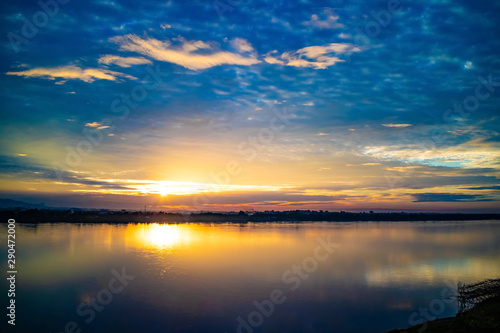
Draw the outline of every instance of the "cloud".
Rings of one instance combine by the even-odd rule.
[[[353,44],[345,43],[332,43],[319,46],[311,46],[300,49],[296,51],[291,51],[283,53],[279,59],[270,55],[277,52],[276,51],[266,54],[264,58],[265,61],[271,64],[278,64],[296,67],[311,67],[317,69],[324,69],[339,62],[345,62],[345,60],[340,59],[338,55],[361,51],[361,49]]]
[[[335,15],[332,9],[328,8],[324,8],[323,15],[320,16],[326,16],[326,19],[322,20],[320,19],[319,15],[315,14],[311,15],[311,19],[308,21],[303,22],[304,25],[311,26],[321,29],[335,29],[344,27],[344,25],[340,23],[338,23],[339,16]]]
[[[412,124],[394,124],[390,123],[388,124],[383,124],[381,125],[385,127],[398,128],[403,128],[412,126]]]
[[[486,198],[484,195],[473,195],[461,194],[439,193],[419,193],[411,195],[416,199],[412,202],[465,202],[488,201],[493,201],[493,199]]]
[[[110,64],[114,64],[121,67],[131,67],[132,65],[151,64],[153,63],[149,60],[145,58],[141,57],[124,57],[113,55],[104,55],[99,58],[99,63],[103,63],[108,65]]]
[[[205,69],[225,64],[232,65],[237,65],[248,66],[261,62],[254,56],[245,57],[239,54],[220,50],[213,44],[200,41],[188,41],[182,38],[178,38],[180,45],[173,46],[171,41],[162,41],[152,38],[143,39],[133,34],[114,37],[110,40],[120,45],[120,50],[134,52],[150,57],[156,60],[173,63],[189,69],[196,70]],[[250,44],[245,45],[240,41],[236,44],[247,50]]]
[[[285,64],[285,62],[276,58],[270,55],[278,52],[276,50],[264,55],[264,61],[265,61],[270,64],[286,65]]]
[[[9,157],[11,156],[0,155],[0,172],[3,174],[11,174],[28,179],[34,179],[38,181],[42,179],[58,181],[57,174],[54,169],[37,163],[32,160],[24,159]],[[91,179],[86,173],[68,170],[64,174],[64,182],[67,183],[89,185],[121,186],[121,184],[117,184],[117,182],[111,182],[98,179]]]
[[[88,123],[84,125],[87,127],[91,127],[99,129],[99,130],[104,129],[110,128],[110,126],[102,125],[103,124],[96,122],[92,122],[94,123]]]
[[[252,46],[247,40],[240,38],[236,38],[232,40],[231,41],[230,43],[233,48],[234,48],[239,52],[254,52],[254,48]]]
[[[500,186],[485,186],[481,187],[473,187],[467,188],[465,189],[474,190],[499,190],[500,192]]]
[[[89,83],[94,81],[97,79],[116,81],[118,77],[124,77],[128,79],[136,79],[135,77],[121,73],[103,69],[93,68],[84,69],[71,65],[69,66],[64,66],[49,68],[38,68],[17,72],[7,72],[6,75],[12,75],[30,77],[40,77],[53,80],[57,78],[62,78],[67,80],[72,79],[81,80]]]
[[[467,144],[458,145],[445,148],[435,148],[414,144],[403,146],[398,145],[382,146],[373,147],[373,146],[366,147],[361,153],[378,159],[389,160],[401,160],[410,162],[435,166],[443,166],[467,168],[498,168],[500,161],[500,151],[494,147],[475,147]]]

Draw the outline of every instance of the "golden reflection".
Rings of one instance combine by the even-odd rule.
[[[189,244],[191,241],[190,232],[186,228],[182,228],[182,226],[165,224],[161,225],[157,224],[153,224],[144,229],[144,242],[149,245],[154,247],[167,248],[182,244],[183,245]]]
[[[487,277],[495,277],[499,275],[498,258],[475,258],[473,259],[451,260],[442,263],[436,262],[422,263],[418,264],[416,263],[406,266],[391,266],[380,268],[366,272],[365,277],[366,281],[369,286],[387,286],[397,284],[427,284],[429,285],[442,283],[447,280],[454,282],[458,276],[461,282],[470,283],[478,281]]]
[[[230,279],[238,275],[261,275],[266,279],[280,281],[283,271],[305,259],[317,245],[317,239],[329,237],[340,246],[328,260],[318,268],[317,276],[345,278],[360,277],[370,286],[411,285],[441,283],[444,279],[470,282],[500,275],[499,252],[494,245],[499,234],[496,224],[485,222],[480,226],[476,223],[424,224],[401,223],[321,223],[296,225],[284,224],[160,224],[156,223],[144,224],[111,225],[105,224],[83,225],[58,224],[54,225],[39,225],[36,230],[21,227],[16,231],[25,241],[31,255],[24,260],[27,280],[41,282],[67,279],[115,257],[119,257],[126,253],[141,252],[146,260],[161,259],[156,263],[159,271],[163,271],[167,262],[176,264],[198,276],[212,277],[214,281],[224,278]],[[0,234],[6,234],[6,228],[0,225]],[[168,256],[169,261],[162,260]]]
[[[228,227],[224,225],[182,224],[162,224],[155,223],[151,224],[143,224],[127,225],[125,232],[125,238],[128,246],[134,248],[154,247],[159,248],[170,248],[177,247],[196,251],[202,248],[205,253],[212,251],[220,251],[225,252],[228,247],[255,246],[270,246],[289,245],[296,242],[294,239],[278,232],[259,232],[259,230],[250,224],[246,227],[240,228],[234,226]]]

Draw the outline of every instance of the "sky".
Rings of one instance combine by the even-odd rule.
[[[496,1],[396,1],[341,0],[319,1],[202,0],[166,1],[54,0],[40,1],[1,2],[1,50],[0,197],[57,207],[74,207],[179,211],[345,210],[467,212],[500,212],[500,117],[500,3]]]

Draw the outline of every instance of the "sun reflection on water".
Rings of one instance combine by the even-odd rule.
[[[169,224],[152,224],[141,228],[142,232],[136,233],[137,239],[136,240],[144,246],[160,248],[171,248],[180,245],[189,245],[192,241],[192,236],[190,230],[183,225]]]

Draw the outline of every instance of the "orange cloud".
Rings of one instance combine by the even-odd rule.
[[[153,38],[144,39],[132,34],[122,36],[118,36],[110,39],[114,42],[120,45],[120,50],[136,52],[160,61],[170,62],[194,70],[205,69],[225,64],[248,66],[261,62],[254,56],[245,57],[239,54],[218,50],[213,44],[200,41],[188,41],[183,38],[179,39],[181,46],[173,46],[170,41],[163,42]],[[235,45],[241,50],[250,50],[251,46],[248,42],[242,43],[243,40],[239,40]],[[200,50],[204,50],[204,53],[196,53]]]
[[[88,123],[84,125],[87,127],[91,127],[96,128],[100,130],[110,128],[110,126],[106,126],[101,124],[102,123],[94,122],[92,123]]]
[[[124,77],[130,79],[136,79],[135,77],[121,73],[104,69],[92,68],[84,69],[70,65],[68,66],[64,66],[49,68],[36,68],[18,72],[7,72],[6,75],[12,75],[30,77],[40,77],[53,80],[56,78],[71,79],[75,79],[90,83],[98,79],[117,81],[117,77]]]
[[[153,63],[149,60],[145,58],[141,57],[124,57],[113,55],[104,55],[99,58],[99,63],[103,63],[108,65],[110,64],[114,64],[121,67],[130,67],[133,65],[151,64]]]

